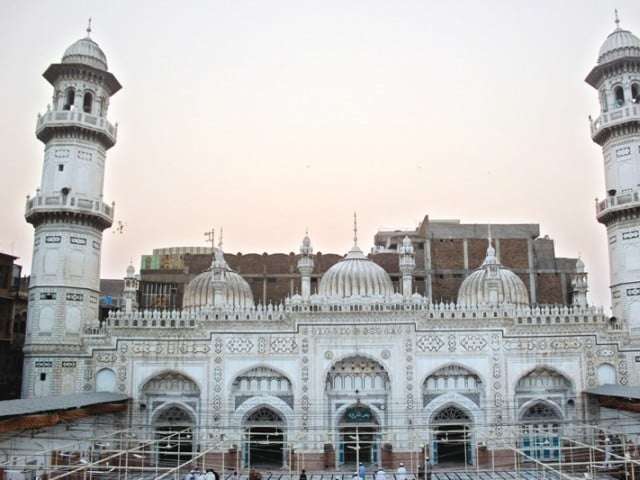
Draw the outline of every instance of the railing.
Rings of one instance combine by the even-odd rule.
[[[62,210],[72,209],[80,212],[93,213],[104,217],[109,220],[112,220],[114,211],[114,204],[108,205],[100,199],[81,197],[70,193],[65,195],[61,192],[56,192],[44,195],[39,192],[33,197],[27,197],[26,204],[26,211],[25,216],[27,217],[39,211],[54,211],[58,208]]]
[[[236,324],[240,322],[269,322],[278,323],[296,316],[301,319],[309,315],[334,315],[338,313],[357,314],[366,312],[369,322],[372,314],[390,314],[396,312],[414,312],[414,320],[430,322],[445,321],[503,321],[507,319],[512,327],[536,325],[604,325],[607,329],[616,330],[620,327],[610,323],[602,307],[552,306],[521,307],[510,305],[469,307],[452,303],[431,304],[425,301],[421,302],[409,301],[394,303],[349,304],[341,303],[312,304],[308,302],[301,304],[258,305],[250,308],[216,307],[210,306],[179,310],[138,310],[130,312],[110,311],[106,327],[143,328],[196,328],[201,322],[232,321]]]
[[[60,124],[67,124],[71,122],[83,124],[89,128],[96,130],[98,129],[102,130],[115,142],[117,135],[117,127],[106,120],[106,118],[88,114],[80,110],[58,111],[53,111],[49,109],[42,115],[38,115],[36,128],[36,132],[41,131],[45,126]]]
[[[609,196],[602,200],[596,200],[596,209],[598,215],[609,209],[615,209],[616,207],[625,208],[631,204],[640,202],[640,192],[636,189],[629,189],[622,192]]]
[[[627,103],[620,107],[617,107],[609,111],[603,112],[601,116],[591,121],[591,134],[592,138],[596,137],[603,129],[612,125],[625,122],[629,119],[636,119],[640,120],[640,105],[633,103]]]

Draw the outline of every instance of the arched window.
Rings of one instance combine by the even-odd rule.
[[[64,102],[63,110],[71,110],[74,105],[75,101],[75,91],[73,88],[69,88],[71,89],[68,89],[65,98],[65,104]]]
[[[615,106],[617,107],[621,107],[624,103],[624,92],[622,86],[618,86],[614,89],[615,101]]]
[[[84,95],[83,102],[83,111],[86,113],[92,113],[93,96],[90,92],[86,92]]]
[[[640,84],[636,83],[631,84],[631,101],[634,103],[640,103]]]

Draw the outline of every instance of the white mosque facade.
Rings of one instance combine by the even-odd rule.
[[[24,369],[23,398],[109,390],[131,397],[131,412],[139,427],[161,431],[188,429],[193,452],[214,443],[240,466],[262,464],[279,467],[302,457],[308,469],[332,468],[351,463],[384,464],[429,456],[436,462],[475,464],[488,456],[507,457],[516,446],[543,460],[557,459],[559,442],[582,423],[598,419],[599,409],[585,392],[600,385],[635,386],[639,385],[640,323],[640,267],[630,260],[640,248],[637,186],[640,182],[640,105],[640,39],[618,27],[603,44],[598,63],[587,79],[600,93],[602,113],[592,124],[593,139],[603,147],[609,196],[597,205],[597,217],[609,231],[614,318],[587,304],[587,275],[581,260],[576,265],[572,305],[533,305],[523,280],[501,264],[489,234],[485,261],[462,282],[456,302],[439,303],[415,290],[412,274],[416,265],[414,247],[408,236],[397,248],[401,285],[396,291],[387,272],[363,253],[356,240],[344,258],[323,274],[315,293],[309,283],[315,260],[310,238],[305,235],[298,253],[299,292],[278,305],[255,302],[247,282],[227,266],[221,247],[217,248],[210,269],[194,278],[185,289],[182,310],[139,310],[135,299],[138,282],[133,267],[127,268],[124,297],[127,305],[102,324],[98,321],[99,272],[102,231],[112,224],[113,207],[104,202],[102,188],[107,150],[116,143],[117,129],[105,119],[110,98],[121,86],[108,69],[105,54],[89,36],[69,46],[60,63],[49,66],[44,76],[54,87],[52,106],[38,118],[37,137],[46,144],[42,183],[36,195],[27,200],[26,217],[35,229]]]

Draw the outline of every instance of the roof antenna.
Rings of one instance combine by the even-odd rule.
[[[620,21],[618,15],[618,10],[616,9],[614,9],[615,19],[616,28],[619,29],[620,27]]]
[[[88,22],[88,26],[86,30],[87,31],[87,35],[89,38],[92,30],[91,27],[91,21],[92,21],[91,17],[89,17]]]

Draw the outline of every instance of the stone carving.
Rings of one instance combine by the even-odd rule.
[[[450,352],[454,352],[456,349],[456,336],[454,335],[449,335],[448,340],[448,347]]]
[[[101,363],[108,364],[114,363],[117,359],[117,355],[114,353],[98,353],[95,357],[97,363]]]
[[[333,359],[334,355],[332,351],[328,350],[326,350],[324,355],[325,359],[329,360]]]
[[[419,338],[416,344],[419,349],[424,352],[427,351],[435,352],[440,350],[444,346],[444,341],[440,337],[434,336],[424,336]]]
[[[292,337],[278,337],[271,340],[270,351],[277,354],[282,353],[295,353],[297,350],[297,345],[295,341]]]
[[[252,341],[246,337],[242,338],[241,337],[237,337],[228,341],[227,344],[228,351],[232,353],[249,353],[253,349],[254,345]]]
[[[482,337],[473,335],[471,336],[466,336],[462,339],[460,343],[462,347],[466,350],[471,351],[475,351],[482,350],[487,345],[487,341]]]
[[[258,341],[258,353],[262,355],[266,354],[267,350],[267,342],[265,338],[264,337],[260,337]]]
[[[391,355],[391,352],[387,349],[386,349],[381,352],[381,357],[384,359],[389,359]]]

